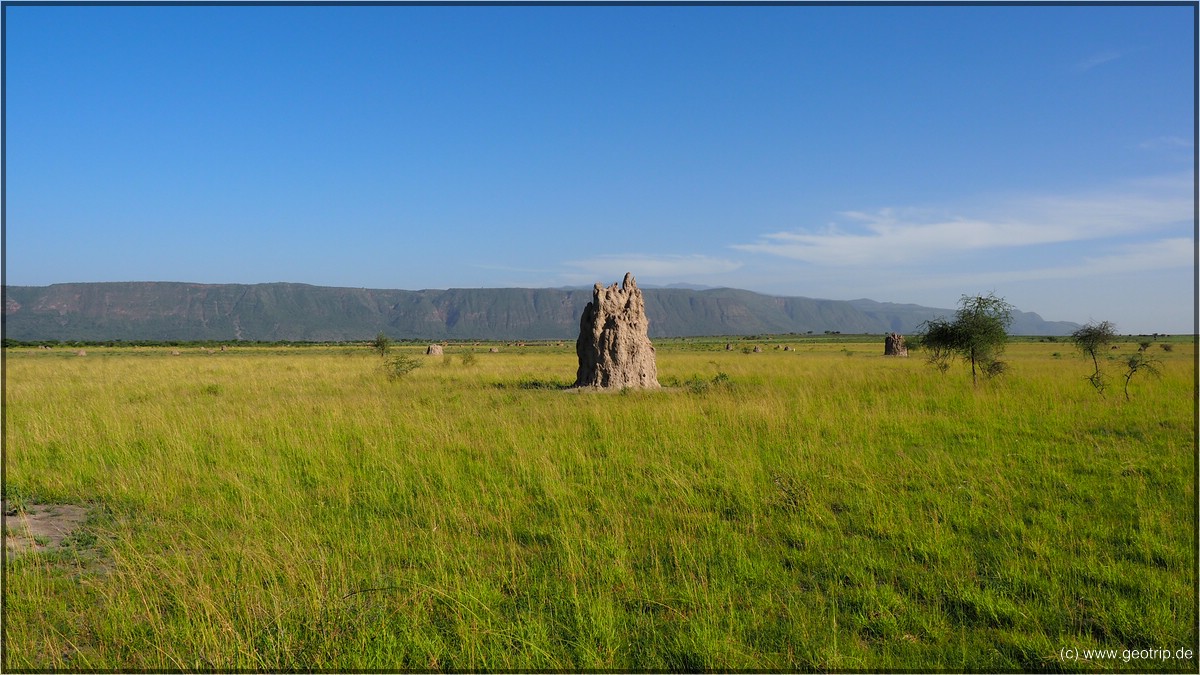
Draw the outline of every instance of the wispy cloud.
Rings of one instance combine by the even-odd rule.
[[[1105,255],[1085,257],[1082,263],[1044,270],[1045,278],[1074,278],[1092,276],[1099,274],[1118,274],[1194,266],[1195,244],[1192,239],[1183,237],[1172,237],[1154,241],[1133,243],[1120,247]]]
[[[1051,234],[1022,223],[991,222],[963,217],[952,217],[924,222],[915,219],[915,215],[892,209],[884,209],[873,213],[847,212],[840,214],[848,223],[830,225],[820,231],[777,232],[763,235],[757,243],[733,245],[735,249],[747,252],[775,255],[811,263],[833,266],[853,266],[912,262],[949,251],[959,251],[1009,245],[1016,239],[1028,242],[1052,240]]]
[[[584,281],[602,281],[611,278],[618,281],[625,272],[632,272],[639,278],[674,280],[731,272],[741,267],[741,262],[704,255],[663,255],[632,253],[628,254],[602,255],[564,262],[564,266],[572,269],[563,275],[573,283]]]
[[[847,212],[840,214],[842,222],[817,229],[803,229],[763,234],[757,242],[733,245],[734,250],[777,256],[825,267],[893,265],[945,258],[948,254],[1094,240],[1135,234],[1146,235],[1164,227],[1192,221],[1193,205],[1190,182],[1174,179],[1128,186],[1126,191],[1075,195],[1028,197],[989,207],[978,207],[979,214],[936,214],[912,208],[891,208],[868,212]]]
[[[511,266],[479,263],[470,263],[466,266],[474,268],[489,271],[508,272],[535,274],[545,274],[552,273],[552,270],[544,268]]]
[[[1090,70],[1104,64],[1117,60],[1123,56],[1122,52],[1115,50],[1108,50],[1088,56],[1076,63],[1076,70],[1082,72]]]
[[[1056,266],[1046,266],[1028,269],[997,270],[940,275],[935,278],[907,278],[899,284],[907,289],[921,289],[969,286],[983,287],[1014,282],[1030,282],[1117,276],[1126,274],[1193,267],[1195,250],[1193,239],[1182,237],[1171,237],[1152,241],[1131,243],[1109,247],[1106,251]]]
[[[1149,139],[1138,144],[1138,148],[1144,150],[1174,150],[1185,149],[1189,150],[1193,148],[1194,144],[1191,140],[1178,136],[1160,136],[1155,138]]]

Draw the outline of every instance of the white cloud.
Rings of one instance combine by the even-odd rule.
[[[662,255],[629,253],[631,254],[600,255],[585,259],[566,261],[564,265],[577,271],[569,272],[564,275],[571,283],[601,281],[610,278],[619,280],[626,272],[631,272],[640,279],[659,279],[671,281],[731,272],[741,267],[741,262],[704,255]]]
[[[819,229],[762,234],[757,242],[731,246],[739,251],[772,255],[827,267],[893,265],[941,259],[959,253],[1100,240],[1115,237],[1151,234],[1157,230],[1192,222],[1194,209],[1190,176],[1185,181],[1176,177],[1131,183],[1124,190],[1062,196],[1024,197],[989,207],[977,207],[976,215],[935,215],[913,208],[841,213],[844,222]]]

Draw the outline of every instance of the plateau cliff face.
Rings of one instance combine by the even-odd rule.
[[[283,283],[249,285],[158,282],[56,284],[44,287],[10,286],[4,288],[4,336],[16,340],[181,340],[322,341],[369,340],[382,331],[395,339],[479,339],[484,340],[569,339],[578,334],[579,318],[593,295],[589,289],[495,289],[401,290],[324,287]],[[954,314],[952,310],[880,303],[865,300],[846,302],[795,297],[775,297],[734,289],[643,289],[651,337],[841,331],[845,333],[914,333],[922,320]],[[1066,335],[1079,326],[1068,322],[1046,322],[1035,314],[1017,312],[1011,333],[1034,335]]]

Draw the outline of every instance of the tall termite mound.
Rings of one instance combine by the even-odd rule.
[[[903,336],[894,332],[886,336],[885,341],[885,356],[908,356],[908,350]]]
[[[631,273],[626,273],[620,287],[615,283],[607,288],[598,283],[593,287],[593,298],[582,314],[576,347],[579,365],[575,387],[619,388],[658,388],[655,350],[648,336],[648,326],[643,295]]]

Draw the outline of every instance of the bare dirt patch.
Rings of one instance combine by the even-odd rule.
[[[5,546],[6,552],[10,555],[17,555],[30,552],[49,551],[59,548],[65,539],[79,529],[86,519],[88,511],[82,506],[66,504],[26,504],[21,507],[11,506],[8,501],[2,501]]]

